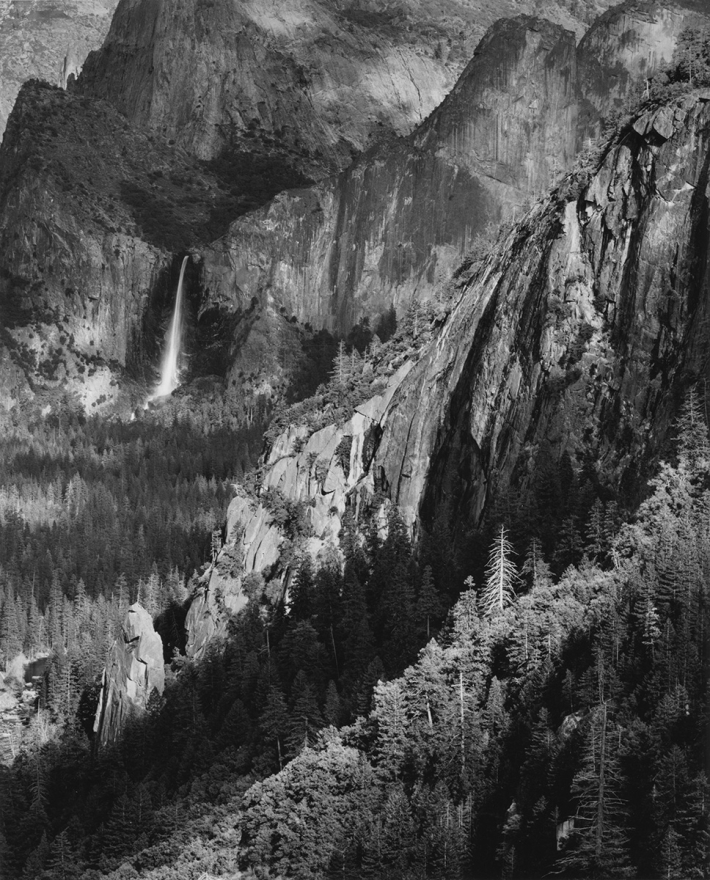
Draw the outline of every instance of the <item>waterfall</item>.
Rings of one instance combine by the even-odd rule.
[[[165,350],[161,367],[161,377],[160,382],[148,400],[152,400],[171,394],[179,385],[178,359],[180,352],[180,343],[181,339],[183,284],[184,274],[189,257],[185,255],[181,267],[177,291],[174,311],[169,328],[167,338],[167,346]]]

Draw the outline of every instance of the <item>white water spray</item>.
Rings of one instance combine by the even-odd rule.
[[[178,361],[180,350],[182,323],[182,303],[184,274],[189,257],[185,256],[182,263],[177,291],[174,311],[169,328],[167,339],[167,344],[161,367],[161,381],[150,397],[149,401],[171,394],[180,384],[179,378]]]

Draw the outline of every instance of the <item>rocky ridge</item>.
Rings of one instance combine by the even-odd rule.
[[[477,267],[462,285],[447,322],[395,386],[389,399],[360,407],[347,428],[333,425],[310,436],[304,428],[291,427],[277,439],[267,458],[263,486],[278,485],[286,496],[306,502],[319,543],[302,545],[305,553],[336,542],[344,503],[354,511],[370,495],[374,481],[399,508],[414,533],[444,506],[461,522],[479,523],[493,494],[514,485],[525,491],[544,458],[558,462],[566,451],[578,468],[592,461],[597,481],[639,490],[651,461],[662,451],[681,391],[690,382],[707,378],[707,343],[702,334],[710,307],[707,252],[710,91],[700,91],[643,114],[624,129],[596,169],[569,177],[550,197],[539,202],[511,232],[496,253]],[[237,499],[230,510],[230,534],[249,537],[238,554],[240,574],[227,588],[239,590],[242,579],[252,571],[283,577],[289,573],[263,565],[252,550],[284,541],[267,517]],[[350,476],[341,474],[333,505],[324,521],[315,514],[326,486],[313,478],[318,456],[327,457],[320,473],[342,469],[331,443],[351,432]],[[363,409],[376,415],[377,431],[368,435]],[[201,645],[198,622],[192,619],[192,644]]]
[[[296,162],[311,175],[344,168],[356,154],[388,134],[406,134],[440,103],[456,80],[485,30],[498,18],[533,10],[534,3],[446,0],[425,4],[411,0],[383,9],[380,4],[342,0],[336,4],[319,0],[285,0],[200,3],[124,0],[119,5],[104,47],[89,58],[80,83],[84,93],[110,100],[136,124],[177,142],[201,158],[214,158],[226,150],[268,148]],[[558,1],[545,4],[545,16],[579,31],[598,13],[612,4],[605,0],[572,5]]]
[[[235,222],[226,236],[202,252],[201,282],[207,299],[223,310],[242,308],[256,296],[264,308],[344,334],[363,317],[373,319],[394,304],[401,317],[413,300],[429,300],[464,259],[482,256],[496,241],[495,224],[521,215],[524,205],[571,168],[581,148],[600,136],[604,120],[641,97],[641,81],[669,63],[681,30],[709,19],[695,4],[670,3],[646,7],[628,3],[603,15],[576,48],[574,34],[546,21],[525,16],[496,23],[487,33],[451,93],[417,130],[389,147],[370,150],[342,174],[309,188],[282,193],[270,205]],[[244,367],[239,358],[231,369],[234,378]]]
[[[10,0],[0,0],[0,141],[18,92],[23,82],[34,77],[66,88],[69,76],[77,76],[88,53],[100,46],[109,28],[112,14],[116,6],[115,0]]]
[[[95,717],[94,732],[100,745],[104,746],[115,742],[120,732],[131,718],[144,712],[154,691],[162,695],[164,687],[163,647],[160,635],[155,632],[150,614],[138,603],[133,603],[126,613],[121,634],[112,647],[103,673],[101,693]]]

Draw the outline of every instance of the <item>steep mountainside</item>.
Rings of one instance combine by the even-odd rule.
[[[171,252],[220,232],[229,216],[239,209],[239,200],[194,159],[128,127],[114,107],[35,82],[24,86],[8,125],[0,167],[0,238],[3,260],[0,276],[0,311],[3,317],[2,341],[32,385],[75,389],[88,408],[117,393],[116,374],[140,377],[158,355],[156,335],[167,298],[174,295],[174,260]]]
[[[314,535],[302,545],[305,553],[333,552],[345,509],[361,510],[379,491],[392,500],[415,531],[444,509],[458,523],[479,524],[489,501],[512,486],[527,491],[552,462],[557,466],[564,453],[598,485],[622,486],[630,498],[646,475],[646,465],[664,447],[680,390],[690,382],[707,378],[708,263],[707,258],[710,91],[701,91],[644,114],[622,132],[593,176],[580,172],[538,205],[513,229],[498,252],[463,279],[451,315],[408,372],[393,376],[391,393],[358,407],[353,419],[316,431],[291,428],[275,443],[268,458],[262,484],[304,504]],[[219,590],[239,594],[243,576],[260,570],[268,577],[287,573],[287,567],[273,564],[287,536],[278,531],[264,501],[253,509],[237,498],[233,503],[225,557],[236,576]],[[201,596],[189,618],[192,644],[200,645],[198,609],[207,601],[230,602],[206,593]],[[265,545],[273,549],[260,557],[254,550]]]
[[[90,57],[80,84],[85,93],[110,99],[133,122],[173,140],[203,158],[214,158],[226,149],[253,152],[256,147],[274,150],[312,175],[345,167],[353,155],[387,134],[406,134],[441,102],[455,81],[484,31],[498,18],[534,10],[534,3],[443,0],[431,5],[410,0],[382,9],[380,5],[347,0],[332,3],[321,0],[245,0],[239,3],[224,0],[209,3],[124,1],[120,3],[104,48]],[[572,5],[557,1],[545,4],[544,15],[580,32],[596,13],[612,4],[606,0]]]
[[[571,166],[576,150],[576,67],[574,34],[540,19],[521,17],[496,23],[486,35],[452,92],[427,121],[408,138],[366,154],[343,174],[313,188],[286,193],[260,212],[248,215],[232,227],[228,236],[204,254],[203,283],[213,301],[243,305],[253,297],[270,298],[300,319],[344,333],[363,316],[376,316],[394,303],[402,311],[414,297],[427,298],[486,229],[486,225],[512,213],[532,193],[544,191],[558,171]]]
[[[193,376],[216,372],[245,404],[287,384],[299,359],[304,325],[346,333],[362,316],[374,320],[394,303],[401,314],[413,298],[428,300],[467,255],[479,255],[495,241],[489,225],[519,212],[522,204],[571,166],[576,150],[636,85],[637,57],[643,56],[647,72],[668,61],[680,28],[696,20],[690,6],[669,1],[652,14],[629,5],[601,20],[586,39],[600,50],[575,50],[573,32],[526,16],[492,27],[446,101],[411,135],[371,149],[345,171],[310,188],[287,191],[262,210],[252,211],[279,191],[306,182],[297,167],[319,174],[346,161],[336,145],[362,146],[370,136],[346,129],[355,112],[333,120],[303,84],[258,91],[266,60],[240,72],[238,86],[220,86],[222,98],[261,94],[258,125],[245,109],[233,137],[222,137],[201,110],[182,113],[182,75],[209,56],[227,65],[219,50],[235,14],[252,48],[282,46],[330,45],[337,35],[321,40],[315,23],[357,18],[348,44],[355,53],[382,32],[420,56],[425,14],[419,7],[374,30],[368,15],[337,8],[320,18],[315,6],[279,6],[266,15],[263,5],[214,4],[186,17],[173,5],[122,2],[105,49],[93,58],[73,98],[44,89],[38,116],[23,110],[34,90],[22,98],[0,159],[0,227],[3,237],[1,309],[12,318],[5,335],[13,365],[2,386],[6,402],[40,387],[75,389],[89,406],[115,398],[129,378],[149,377],[158,355],[157,329],[174,286],[179,255],[196,250],[188,277]],[[86,388],[77,358],[45,328],[59,321],[68,326],[63,334],[91,363],[93,382]],[[377,58],[366,53],[360,67],[346,75],[358,95],[364,83],[380,82]],[[389,114],[386,129],[407,130],[439,97],[437,79],[417,69],[429,84],[418,91],[434,97],[406,123]],[[620,83],[609,101],[583,99],[589,81],[603,82]],[[84,258],[65,260],[67,234]],[[298,119],[298,143],[279,121]],[[50,279],[44,269],[58,259],[63,268]],[[239,216],[227,237],[205,246]],[[93,184],[73,178],[91,167]],[[200,358],[209,337],[214,356]],[[194,45],[180,42],[196,26]],[[73,185],[90,193],[74,200]],[[366,98],[376,115],[379,98]],[[101,125],[116,136],[98,137]],[[84,210],[98,198],[101,210]],[[208,83],[222,82],[211,70]],[[132,118],[117,116],[112,104]]]
[[[374,319],[394,304],[401,316],[412,301],[433,298],[462,260],[483,256],[499,234],[493,225],[516,216],[529,199],[545,191],[561,173],[570,169],[579,150],[601,134],[605,121],[641,98],[641,75],[649,76],[670,62],[681,30],[709,21],[695,4],[670,3],[652,7],[627,4],[604,15],[591,29],[576,51],[573,34],[542,20],[524,17],[499,22],[489,30],[449,96],[411,136],[365,154],[344,173],[308,189],[283,193],[267,207],[237,220],[225,237],[203,252],[201,283],[206,299],[225,312],[244,308],[256,297],[261,303],[268,325],[280,312],[345,335],[360,318]],[[245,343],[231,370],[232,381],[249,368],[249,346]],[[274,366],[260,365],[267,375]]]
[[[29,78],[39,78],[58,85],[64,85],[68,76],[77,75],[88,53],[100,46],[109,28],[112,13],[116,5],[116,0],[10,0],[0,0],[0,141],[21,84]]]

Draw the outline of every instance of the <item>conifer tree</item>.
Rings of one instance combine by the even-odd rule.
[[[431,566],[426,566],[422,578],[417,599],[416,612],[418,622],[425,630],[427,642],[431,637],[432,621],[437,620],[442,613],[442,603],[437,591]]]
[[[485,572],[485,584],[479,597],[479,605],[483,614],[487,616],[492,616],[501,612],[507,607],[513,604],[515,597],[515,588],[518,582],[518,575],[516,567],[512,560],[513,548],[507,536],[505,526],[501,525],[499,533],[491,546],[488,562]]]
[[[548,586],[551,582],[551,576],[549,566],[544,559],[542,551],[542,543],[538,537],[533,536],[530,540],[524,562],[521,568],[521,577],[527,583],[531,590],[535,591],[544,586]]]
[[[335,682],[331,679],[328,684],[323,714],[326,723],[335,727],[339,727],[343,719],[343,714],[342,705]]]
[[[71,843],[66,828],[54,838],[51,845],[47,862],[47,866],[51,873],[52,880],[75,880],[80,877],[82,872],[79,866],[75,850]]]
[[[300,564],[289,589],[289,616],[299,620],[307,620],[313,612],[313,576],[312,563],[309,555],[306,555]]]
[[[283,768],[285,753],[284,746],[286,737],[289,731],[289,717],[286,703],[280,687],[272,683],[268,688],[266,704],[259,718],[259,727],[266,742],[276,747],[279,769]]]
[[[323,725],[323,718],[311,683],[303,671],[299,671],[294,681],[292,692],[291,708],[289,714],[289,731],[286,738],[286,751],[289,758],[293,757],[314,744],[316,735]]]
[[[594,880],[632,876],[634,872],[628,859],[628,841],[624,828],[626,805],[621,795],[623,783],[617,751],[618,733],[612,729],[606,701],[594,708],[588,721],[582,767],[573,780],[572,795],[577,805],[574,822],[574,830],[570,836],[568,844],[559,862],[560,866]]]
[[[50,848],[47,838],[47,834],[43,831],[40,841],[36,848],[32,850],[25,863],[22,875],[22,880],[33,880],[40,875],[48,859]]]

